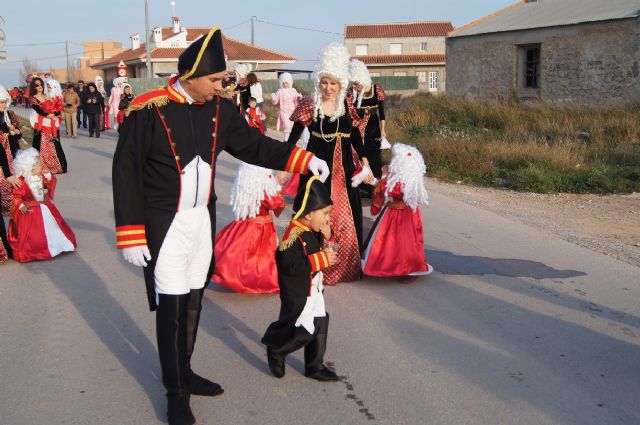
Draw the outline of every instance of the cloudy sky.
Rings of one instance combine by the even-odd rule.
[[[250,17],[255,16],[255,45],[292,55],[300,59],[295,68],[310,69],[321,46],[332,41],[343,41],[344,24],[425,21],[451,21],[455,28],[516,2],[516,0],[388,0],[327,0],[323,2],[299,0],[222,1],[216,0],[175,0],[175,12],[184,26],[220,26],[227,36],[249,43],[251,31]],[[55,2],[39,0],[21,1],[3,0],[0,15],[6,23],[0,26],[6,37],[6,45],[0,49],[7,52],[7,63],[0,65],[0,84],[11,86],[18,84],[18,71],[24,56],[34,59],[42,70],[66,66],[65,40],[67,40],[71,61],[82,55],[82,41],[119,41],[129,48],[131,34],[138,33],[144,34],[144,0],[63,0]],[[170,0],[148,0],[150,26],[170,26],[173,12]]]

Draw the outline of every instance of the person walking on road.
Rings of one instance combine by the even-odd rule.
[[[63,93],[64,108],[63,112],[67,136],[75,139],[77,136],[78,123],[77,118],[77,110],[81,103],[80,98],[71,84],[69,84],[65,90],[64,95]]]

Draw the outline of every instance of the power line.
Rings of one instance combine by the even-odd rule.
[[[45,45],[64,44],[67,42],[65,41],[59,41],[61,42],[57,42],[37,43],[32,43],[12,44],[8,44],[5,46],[10,47],[37,47]]]
[[[256,22],[258,22],[274,26],[277,26],[287,28],[300,30],[307,31],[323,33],[335,35],[342,35],[344,34],[328,31],[309,28],[299,27],[289,25],[274,23],[258,19],[255,19]]]
[[[225,31],[233,29],[240,26],[250,22],[251,20],[252,19],[248,19],[246,20],[241,22],[237,24],[233,25],[229,27],[221,28]]]

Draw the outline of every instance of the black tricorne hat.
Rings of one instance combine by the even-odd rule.
[[[324,208],[333,204],[328,190],[322,182],[320,181],[318,176],[312,176],[304,186],[300,186],[293,205],[295,213],[294,219],[297,219],[314,211]]]
[[[194,78],[226,71],[226,63],[222,40],[222,34],[219,27],[215,27],[210,29],[207,35],[199,39],[186,48],[179,57],[178,68],[181,80],[185,80],[190,78]]]

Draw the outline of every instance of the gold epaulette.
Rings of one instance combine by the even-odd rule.
[[[297,239],[305,230],[297,226],[292,225],[287,228],[283,234],[281,241],[279,244],[278,249],[279,251],[283,251],[289,249],[294,243]]]
[[[131,112],[138,111],[145,108],[161,107],[167,105],[169,102],[169,96],[165,94],[161,95],[142,100],[136,103],[132,102],[130,106],[126,109],[125,115],[128,116]]]

